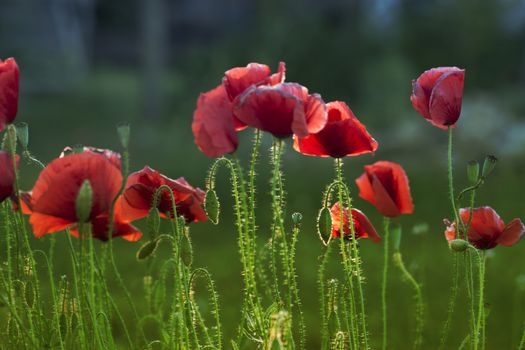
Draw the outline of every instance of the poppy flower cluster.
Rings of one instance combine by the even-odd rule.
[[[35,237],[68,229],[73,236],[78,236],[78,223],[79,219],[76,207],[76,201],[82,184],[87,180],[92,190],[92,201],[91,210],[87,221],[91,224],[93,237],[105,241],[112,237],[121,237],[130,241],[137,241],[141,236],[141,232],[130,223],[146,216],[152,202],[153,193],[161,186],[165,184],[173,188],[177,213],[184,215],[188,221],[203,221],[207,219],[202,208],[204,195],[202,191],[189,185],[183,178],[172,180],[147,167],[143,170],[130,176],[124,188],[123,194],[119,196],[123,180],[120,155],[112,151],[85,147],[77,152],[67,147],[59,158],[52,161],[40,174],[31,192],[24,193],[21,198],[23,212],[28,215]],[[173,208],[165,204],[164,196],[159,203],[159,209],[163,214],[169,211],[173,214]],[[111,236],[109,231],[110,221],[112,221],[112,229]],[[113,220],[109,219],[113,211]]]
[[[297,83],[284,82],[285,76],[285,63],[280,63],[277,73],[271,74],[269,67],[258,63],[251,63],[244,67],[237,67],[226,71],[222,82],[218,87],[199,96],[193,118],[192,129],[198,148],[209,157],[215,157],[234,152],[239,144],[236,132],[248,127],[252,127],[270,133],[277,138],[286,138],[293,135],[295,140],[294,149],[305,155],[339,158],[373,152],[377,149],[378,145],[346,104],[338,101],[325,103],[319,94],[309,92],[308,88]]]

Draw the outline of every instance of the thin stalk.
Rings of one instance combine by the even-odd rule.
[[[448,337],[453,316],[457,298],[459,279],[459,259],[458,254],[453,254],[454,258],[453,265],[452,288],[448,304],[447,316],[442,332],[439,349],[441,350],[445,348],[446,342]]]
[[[475,250],[478,258],[479,264],[478,268],[479,268],[478,276],[479,280],[478,305],[476,325],[474,343],[474,350],[478,350],[480,346],[483,348],[485,343],[484,334],[482,331],[485,323],[484,310],[484,286],[485,264],[485,254],[481,251]]]
[[[394,253],[394,261],[397,266],[400,270],[404,279],[411,285],[414,290],[415,294],[416,304],[416,323],[415,338],[413,346],[414,349],[419,349],[421,345],[422,341],[423,321],[423,315],[424,309],[421,288],[420,286],[410,272],[407,270],[403,261],[401,253],[398,251]]]
[[[330,343],[329,326],[328,322],[326,306],[325,285],[325,273],[327,262],[328,262],[331,250],[331,246],[329,243],[324,250],[319,267],[318,272],[318,281],[320,296],[321,327],[321,350],[325,350],[329,348]]]
[[[390,224],[390,220],[388,217],[384,217],[384,256],[383,269],[381,290],[382,312],[383,330],[382,345],[382,349],[385,350],[387,349],[387,298],[386,300],[387,288],[388,266],[390,258],[389,257],[389,244]]]
[[[362,339],[365,350],[369,349],[368,338],[364,293],[362,283],[363,285],[363,279],[360,264],[360,258],[357,247],[357,239],[352,214],[352,202],[347,186],[343,187],[342,164],[342,159],[338,158],[336,160],[336,173],[337,179],[340,185],[340,189],[345,189],[347,193],[347,201],[348,215],[351,237],[351,249],[352,249],[355,267],[355,272],[357,280],[357,284],[359,300],[361,321]],[[348,257],[346,257],[346,253],[344,253],[343,260],[347,260],[349,265]],[[344,209],[344,203],[340,203],[342,213]],[[339,235],[344,238],[344,229]],[[339,196],[341,200],[342,195],[341,190]]]

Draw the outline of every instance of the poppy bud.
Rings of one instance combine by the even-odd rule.
[[[28,145],[29,134],[28,133],[28,127],[27,123],[23,122],[21,122],[16,125],[16,129],[18,138],[18,140],[23,148],[23,149],[27,149]]]
[[[303,217],[301,213],[297,212],[292,214],[292,220],[295,225],[299,225],[302,221]]]
[[[152,207],[149,211],[147,219],[147,226],[153,238],[159,232],[160,222],[160,216],[159,211],[157,207]]]
[[[213,224],[217,225],[219,221],[220,207],[220,203],[217,196],[216,192],[213,190],[208,190],[206,193],[204,202],[204,206],[206,213],[210,220]]]
[[[491,155],[487,155],[484,161],[482,173],[482,177],[485,178],[493,171],[498,160],[495,156]]]
[[[479,163],[473,160],[468,162],[467,167],[467,176],[470,183],[474,184],[478,181],[479,175]]]
[[[469,246],[469,244],[467,241],[460,239],[455,239],[451,241],[450,241],[449,245],[451,250],[455,251],[456,252],[462,252],[466,250]]]
[[[184,264],[188,267],[192,265],[193,259],[193,253],[192,249],[191,242],[188,235],[186,233],[181,241],[181,259]]]
[[[11,155],[12,155],[17,152],[16,151],[17,134],[15,126],[9,125],[7,129],[6,135],[5,138],[5,147],[7,152]]]
[[[328,243],[331,236],[332,226],[331,212],[330,211],[327,207],[323,207],[320,211],[318,217],[317,223],[318,233],[320,238],[324,244]]]
[[[129,145],[130,131],[130,125],[127,123],[122,123],[118,125],[117,126],[117,131],[119,139],[123,148],[127,149]]]
[[[92,188],[90,184],[89,180],[85,180],[82,184],[78,192],[76,199],[76,205],[77,221],[83,223],[88,222],[91,212],[93,200],[92,196],[93,194]]]
[[[152,240],[147,242],[140,247],[138,251],[136,256],[137,260],[141,261],[145,260],[154,254],[158,246],[159,240],[160,239],[154,239]]]
[[[393,245],[394,251],[398,251],[400,248],[401,240],[401,236],[402,230],[400,225],[396,225],[393,230],[392,232],[393,240]]]

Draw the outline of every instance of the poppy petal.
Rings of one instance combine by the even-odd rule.
[[[429,110],[433,124],[439,126],[447,126],[454,125],[457,121],[461,113],[462,100],[464,83],[464,71],[454,71],[443,74],[437,81],[430,98]]]
[[[12,123],[16,117],[18,109],[19,87],[19,68],[16,62],[13,58],[9,58],[4,61],[0,60],[0,132],[3,131],[6,125]]]
[[[369,220],[367,216],[361,211],[353,207],[352,211],[352,215],[355,221],[358,221],[360,227],[363,233],[362,232],[363,237],[367,237],[371,238],[374,243],[378,243],[381,241],[381,237],[378,234],[376,230]]]
[[[52,233],[56,232],[61,231],[75,223],[71,221],[63,218],[50,215],[43,214],[38,212],[36,213],[32,213],[29,219],[29,221],[32,227],[34,236],[37,238],[39,238],[48,233]]]
[[[224,87],[222,84],[214,89],[200,95],[197,102],[197,107],[193,115],[192,129],[196,144],[201,151],[206,155],[213,158],[221,156],[225,154],[234,152],[238,146],[238,141],[234,117],[232,113],[232,104],[229,99]]]
[[[506,226],[503,231],[501,235],[497,240],[497,243],[506,246],[511,246],[517,243],[522,237],[525,232],[525,226],[520,219],[516,218],[509,222]]]
[[[231,102],[239,95],[243,93],[246,89],[253,85],[256,85],[266,80],[270,75],[270,69],[266,64],[251,63],[244,67],[235,67],[225,72],[223,83]]]

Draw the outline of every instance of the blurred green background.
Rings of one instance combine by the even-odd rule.
[[[416,208],[415,214],[394,220],[403,225],[402,253],[409,268],[422,284],[426,304],[425,349],[437,348],[451,286],[452,256],[443,237],[442,219],[451,216],[447,198],[446,161],[446,133],[430,125],[412,109],[409,99],[412,80],[429,67],[452,65],[467,69],[463,111],[455,133],[455,166],[457,187],[466,185],[465,163],[470,159],[482,160],[489,152],[500,159],[496,170],[479,193],[478,205],[492,205],[506,222],[515,217],[525,218],[523,175],[525,168],[525,0],[464,0],[450,1],[384,0],[321,1],[278,0],[151,0],[147,1],[45,0],[0,0],[0,58],[16,57],[21,69],[21,96],[18,120],[30,123],[30,147],[37,158],[49,163],[65,146],[80,144],[119,150],[114,126],[123,120],[132,123],[132,169],[137,170],[147,164],[174,178],[183,176],[193,185],[203,187],[205,174],[211,162],[195,147],[190,128],[197,95],[218,85],[225,70],[252,62],[266,63],[275,69],[279,60],[287,62],[287,80],[299,82],[328,100],[345,100],[381,145],[375,154],[345,160],[345,172],[350,183],[362,173],[362,165],[382,159],[400,162],[408,172]],[[318,293],[316,284],[317,264],[321,248],[314,227],[322,192],[334,175],[331,160],[301,156],[293,151],[288,140],[284,166],[288,199],[288,225],[291,213],[302,212],[304,218],[297,260],[300,288],[307,319],[309,349],[317,349],[319,339]],[[231,216],[228,175],[219,175],[219,192],[224,210],[220,226],[205,223],[192,225],[196,265],[208,267],[218,284],[227,339],[232,335],[239,323],[242,285],[235,232]],[[525,318],[525,266],[521,263],[525,246],[519,245],[511,248],[497,247],[490,255],[487,268],[488,349],[508,349],[516,347]],[[414,324],[412,291],[392,268],[389,293],[390,348],[406,349],[412,342]],[[362,241],[370,331],[374,345],[380,344],[380,271],[382,264],[382,246]],[[136,261],[134,253],[140,245],[117,241],[118,259],[124,276],[138,304],[142,302],[142,276],[148,272],[148,265]],[[272,139],[265,134],[259,172],[259,220],[261,244],[269,237],[268,149]],[[454,320],[450,348],[458,347],[465,334],[466,298],[461,294],[458,318]],[[354,204],[366,212],[378,228],[382,227],[381,218],[372,206],[357,198]],[[241,132],[239,158],[247,162],[252,131]],[[24,189],[30,189],[38,173],[33,167],[22,165]],[[36,248],[47,244],[46,239],[33,242]],[[338,262],[333,258],[332,270],[337,276]],[[165,259],[168,253],[161,250],[156,259]]]

